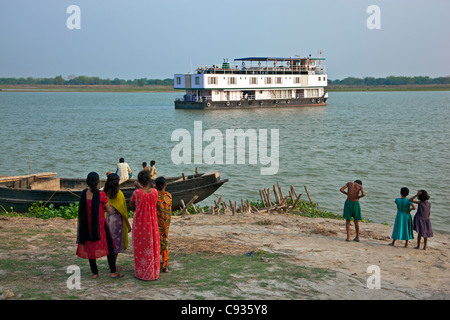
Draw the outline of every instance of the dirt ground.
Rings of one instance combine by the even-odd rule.
[[[450,265],[449,261],[450,235],[438,234],[428,240],[428,250],[414,249],[417,240],[410,241],[408,248],[404,248],[404,241],[397,241],[395,247],[389,246],[392,227],[371,223],[360,223],[360,242],[346,242],[345,222],[340,220],[316,218],[308,218],[287,214],[253,214],[241,216],[213,216],[201,215],[191,216],[185,219],[177,217],[173,223],[172,232],[173,240],[182,238],[190,240],[171,244],[184,250],[195,250],[202,241],[220,252],[234,251],[243,252],[253,247],[267,247],[272,251],[286,255],[299,265],[322,268],[335,271],[337,275],[336,280],[317,283],[317,288],[321,293],[323,299],[450,299]],[[379,266],[381,290],[367,289],[367,280],[375,274],[367,268],[372,265]],[[352,222],[352,235],[354,235],[354,227]]]
[[[346,242],[345,222],[341,220],[302,217],[290,214],[262,214],[216,215],[200,214],[181,217],[172,217],[169,233],[170,237],[169,252],[206,252],[220,255],[241,254],[262,249],[283,255],[287,261],[299,266],[321,268],[335,272],[336,276],[319,281],[305,283],[305,286],[319,293],[315,298],[343,300],[352,299],[450,299],[450,265],[449,261],[450,235],[435,233],[434,237],[429,239],[427,250],[415,249],[416,239],[411,241],[408,248],[403,247],[404,241],[397,241],[395,247],[389,246],[392,227],[373,223],[360,223],[361,235],[360,242]],[[25,233],[27,228],[40,229],[48,233],[54,230],[66,230],[58,236],[65,237],[61,241],[67,251],[75,252],[76,220],[51,219],[43,220],[28,218],[9,218],[0,217],[0,234],[13,236],[19,227]],[[31,257],[41,256],[46,252],[36,240],[43,235],[26,237],[26,245],[17,253]],[[186,299],[186,293],[173,291],[169,293],[161,289],[157,292],[153,291],[151,299]],[[380,271],[380,289],[368,289],[368,279],[372,279],[374,275],[368,267],[377,266]],[[10,257],[11,253],[1,249],[0,259]],[[0,282],[0,293],[5,300],[6,287]],[[250,292],[259,290],[255,284],[255,288],[238,288],[244,292]],[[98,292],[99,287],[93,284],[90,290]],[[275,291],[272,296],[277,299],[289,299],[283,296],[277,297]],[[171,268],[177,268],[177,261],[171,261]],[[134,293],[145,299],[143,291]],[[127,287],[133,299],[133,287]],[[0,269],[0,278],[6,273]],[[213,295],[205,299],[217,299]],[[354,235],[354,227],[352,222],[352,235]],[[87,292],[85,299],[91,298]],[[127,254],[132,255],[131,249]]]

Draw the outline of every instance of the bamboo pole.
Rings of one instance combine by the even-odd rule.
[[[29,176],[31,176],[31,166],[30,155],[28,155],[29,169]],[[30,179],[28,176],[27,181],[27,187],[30,187]]]
[[[275,185],[274,183],[273,188],[275,199],[275,201],[279,204],[281,204],[280,199]]]
[[[293,204],[295,200],[292,190],[291,188],[289,191],[289,193],[291,200],[291,204]]]
[[[235,213],[235,206],[234,208],[233,204],[231,200],[229,200],[230,204],[230,207],[232,211],[232,214],[234,217]]]
[[[262,190],[266,204],[267,207],[271,205],[270,204],[269,200],[267,196],[267,190],[266,188],[262,188],[264,189]]]
[[[259,190],[260,196],[262,201],[263,207],[264,207],[268,206],[266,204],[266,202],[264,198],[262,190]]]
[[[266,193],[267,199],[269,206],[272,206],[272,203],[270,197],[270,189],[265,189]]]
[[[217,201],[214,201],[215,205],[214,208],[217,208],[219,211],[220,213],[219,203],[218,205]]]
[[[222,201],[222,196],[220,196],[217,203],[218,208],[220,208],[220,204],[224,201]]]
[[[312,201],[310,195],[306,186],[305,184],[304,186],[305,190],[310,201],[311,203]]]
[[[298,195],[293,185],[291,185],[291,190],[292,190],[295,197],[298,197]]]
[[[182,210],[181,209],[180,215],[185,215],[183,214],[187,213],[187,210],[193,203],[198,197],[199,196],[195,195]],[[183,203],[184,205],[184,202]]]
[[[292,209],[295,209],[295,207],[299,201],[302,195],[301,193],[297,198],[295,202],[296,203],[293,203]]]
[[[226,201],[225,201],[221,204],[223,205],[224,213],[225,215],[228,210],[228,207],[226,203]]]
[[[284,200],[284,196],[282,190],[282,189],[277,181],[277,185],[279,190],[279,194],[282,200],[283,198]]]

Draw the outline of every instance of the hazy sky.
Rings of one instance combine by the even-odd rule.
[[[320,49],[326,60],[329,79],[341,79],[349,76],[362,77],[368,76],[383,77],[394,75],[416,76],[423,75],[434,77],[450,75],[450,28],[448,17],[450,10],[450,0],[270,0],[158,0],[70,0],[0,0],[0,77],[46,77],[80,75],[127,79],[144,78],[154,79],[172,78],[174,73],[185,73],[199,65],[220,64],[222,60],[253,56],[316,56]],[[67,29],[66,22],[70,15],[66,11],[70,5],[80,6],[81,29]],[[365,11],[371,4],[380,7],[380,29],[369,29],[366,23],[371,15]]]

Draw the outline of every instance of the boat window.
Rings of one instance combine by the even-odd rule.
[[[236,77],[229,77],[228,80],[228,84],[236,84]]]
[[[208,84],[216,84],[218,83],[217,78],[218,77],[208,77]]]

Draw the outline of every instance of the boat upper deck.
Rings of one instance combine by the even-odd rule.
[[[216,65],[208,66],[201,66],[197,68],[197,74],[325,74],[326,72],[324,62],[325,58],[313,58],[309,57],[305,58],[293,57],[286,58],[276,57],[250,57],[248,58],[242,58],[234,59],[235,63],[233,66],[225,59],[221,66]],[[241,66],[237,65],[236,61],[240,62]]]

